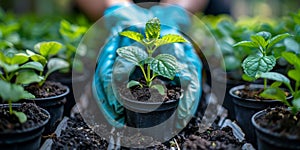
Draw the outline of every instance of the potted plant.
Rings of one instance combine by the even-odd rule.
[[[251,121],[255,128],[256,133],[257,137],[258,149],[300,149],[300,135],[299,131],[300,125],[299,121],[300,117],[300,89],[299,91],[300,83],[300,77],[299,79],[300,71],[300,57],[295,54],[291,52],[283,52],[282,57],[295,67],[288,71],[288,76],[296,82],[293,89],[289,79],[282,75],[278,81],[276,86],[272,86],[263,92],[262,94],[264,97],[275,98],[279,100],[289,108],[280,107],[278,108],[266,109],[261,111],[254,114]],[[292,94],[293,98],[290,102],[286,98],[285,91],[278,87],[282,83],[284,83]]]
[[[31,93],[36,97],[32,99],[26,99],[25,102],[33,102],[39,106],[49,111],[51,118],[49,122],[46,127],[45,134],[49,133],[54,131],[58,122],[63,117],[64,105],[66,101],[66,96],[69,92],[69,87],[65,86],[58,82],[49,81],[47,80],[50,74],[56,71],[69,67],[69,64],[65,60],[58,58],[53,57],[61,50],[62,44],[57,42],[52,41],[48,42],[43,42],[37,43],[34,47],[35,51],[39,52],[41,54],[37,54],[33,52],[28,50],[26,51],[29,56],[29,58],[40,64],[34,67],[38,68],[36,76],[37,80],[35,82],[25,86],[25,89]],[[23,79],[24,78],[30,78],[30,75],[24,75]]]
[[[118,56],[128,62],[132,63],[137,67],[131,72],[128,83],[122,83],[124,88],[120,90],[119,96],[124,106],[125,112],[125,119],[128,126],[139,128],[145,128],[152,127],[161,123],[169,118],[174,112],[178,105],[181,94],[180,84],[176,75],[180,68],[176,58],[169,54],[159,54],[154,57],[153,55],[158,47],[167,44],[179,42],[187,42],[184,38],[178,35],[172,34],[168,34],[160,38],[160,29],[161,27],[159,19],[153,18],[146,23],[145,30],[146,39],[141,33],[133,31],[124,31],[119,34],[126,37],[127,37],[143,45],[147,49],[145,50],[137,46],[127,46],[117,49]]]
[[[7,52],[6,55],[1,51],[0,52],[0,99],[5,102],[8,102],[8,104],[0,104],[0,116],[1,120],[0,124],[0,144],[1,148],[6,149],[38,149],[40,144],[41,139],[41,135],[44,130],[44,128],[50,117],[50,114],[45,110],[32,104],[12,104],[22,99],[31,98],[35,96],[24,90],[22,84],[28,84],[34,81],[36,76],[33,74],[32,70],[37,63],[30,61],[28,56],[23,53],[17,53]],[[24,74],[29,74],[33,75],[28,78],[23,78]]]
[[[234,107],[236,115],[236,119],[238,123],[246,134],[246,138],[256,146],[256,141],[254,128],[249,120],[250,120],[253,114],[259,111],[269,107],[273,107],[282,104],[277,100],[271,99],[267,99],[260,96],[260,93],[264,91],[267,87],[267,79],[265,76],[261,76],[262,73],[268,72],[272,70],[276,63],[276,59],[273,54],[271,48],[277,43],[290,35],[287,33],[278,35],[272,38],[269,32],[263,31],[251,36],[251,41],[241,41],[233,46],[240,46],[245,47],[256,48],[257,54],[247,56],[242,63],[242,67],[245,74],[243,76],[244,79],[248,79],[248,81],[253,81],[259,78],[263,78],[265,84],[261,85],[254,84],[246,85],[241,85],[234,87],[230,89],[229,93],[232,97],[234,103]]]

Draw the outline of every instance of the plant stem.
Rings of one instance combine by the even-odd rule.
[[[267,80],[268,79],[264,78],[264,89],[268,88],[267,87]]]
[[[141,65],[138,66],[141,68],[141,69],[145,79],[147,83],[149,82],[147,81],[148,79],[143,66]]]
[[[11,100],[7,101],[9,102],[9,111],[10,115],[12,115],[12,111],[13,113],[12,108],[12,104]]]
[[[149,87],[151,80],[152,82],[151,78],[150,65],[147,65],[147,81],[148,79],[147,84]]]

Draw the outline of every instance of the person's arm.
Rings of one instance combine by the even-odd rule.
[[[203,11],[206,7],[208,3],[209,0],[162,0],[161,2],[163,3],[174,4],[178,5],[182,7],[188,11],[192,13],[197,13],[195,12]]]
[[[133,2],[130,0],[76,0],[77,3],[79,8],[92,20],[96,20],[100,18],[102,16],[105,9],[111,6],[126,2]]]

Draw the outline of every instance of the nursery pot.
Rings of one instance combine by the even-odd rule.
[[[45,125],[46,125],[49,120],[50,116],[49,112],[44,109],[40,108],[42,112],[48,116],[48,117],[43,123],[33,127],[22,130],[18,130],[11,132],[0,132],[0,149],[4,149],[23,150],[37,150],[40,146],[41,140],[41,136],[44,130]],[[21,106],[21,104],[12,104],[13,108],[17,108]],[[0,105],[7,108],[9,107],[8,104],[2,104]]]
[[[257,138],[257,146],[258,150],[299,150],[300,148],[300,142],[299,137],[285,135],[285,136],[279,133],[276,133],[269,130],[260,126],[260,125],[256,123],[256,120],[261,117],[265,115],[267,112],[266,110],[262,110],[253,115],[252,119],[251,119],[253,126],[254,126]]]
[[[253,126],[251,123],[251,119],[253,115],[257,112],[267,108],[269,107],[273,107],[282,105],[283,104],[279,101],[275,100],[264,100],[246,99],[240,97],[235,94],[235,91],[245,89],[246,85],[240,85],[230,89],[229,93],[231,96],[234,103],[234,108],[236,116],[236,119],[240,127],[241,127],[245,134],[246,139],[250,142],[255,146],[256,146],[256,140],[255,131]],[[260,89],[264,87],[263,85],[255,84],[250,84],[249,87],[251,89]]]
[[[69,88],[65,86],[66,92],[60,95],[50,97],[42,98],[26,99],[25,102],[31,102],[36,104],[36,105],[41,107],[45,109],[49,112],[51,117],[45,128],[44,134],[48,134],[54,132],[56,128],[56,125],[58,125],[59,121],[62,119],[64,110],[64,105],[66,101],[66,96],[69,92]]]
[[[160,124],[169,119],[172,119],[169,121],[174,122],[175,115],[173,115],[179,103],[179,100],[172,100],[165,102],[142,102],[134,100],[129,99],[121,95],[122,101],[124,106],[125,114],[125,118],[127,126],[128,126],[136,128],[148,128],[153,127]],[[161,128],[154,130],[149,131],[145,131],[144,134],[149,134],[146,132],[151,132],[150,136],[154,134],[152,133],[156,133],[160,134],[153,137],[158,138],[162,138],[167,137],[167,135],[171,133],[173,128],[174,123],[173,125],[167,123],[166,125]]]
[[[85,73],[79,75],[73,76],[72,77],[72,73],[65,73],[55,72],[54,74],[50,75],[49,79],[52,81],[56,81],[61,83],[66,86],[69,87],[69,92],[66,96],[66,102],[64,106],[64,111],[63,115],[66,116],[70,116],[70,114],[71,110],[76,103],[73,92],[73,86],[76,87],[82,86],[83,85],[87,82],[89,74],[88,71],[83,72]]]

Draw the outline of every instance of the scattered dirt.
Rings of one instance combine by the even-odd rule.
[[[25,86],[25,91],[26,90],[34,95],[35,95],[36,98],[42,98],[54,96],[60,95],[66,92],[66,87],[59,83],[58,82],[46,81],[41,87],[36,83],[30,85],[26,87]]]
[[[70,118],[67,123],[68,125],[66,129],[61,132],[61,136],[59,137],[54,136],[53,139],[53,143],[51,149],[107,149],[109,143],[95,133],[88,127],[79,114],[76,114],[74,118]],[[104,127],[103,130],[107,130]]]
[[[9,132],[13,131],[22,130],[30,128],[35,127],[42,124],[46,120],[48,116],[42,112],[41,111],[35,104],[29,103],[23,103],[20,108],[14,109],[12,110],[19,111],[25,113],[27,117],[27,121],[25,123],[21,124],[16,116],[12,115],[12,117],[9,113],[9,112],[8,108],[5,108],[0,106],[0,132]]]
[[[289,111],[285,108],[281,107],[277,107],[273,110],[271,109],[267,109],[267,114],[257,119],[256,121],[261,127],[266,128],[274,132],[279,133],[283,135],[291,135],[295,136],[296,135],[299,139],[300,141],[300,114],[299,112],[294,115]]]

